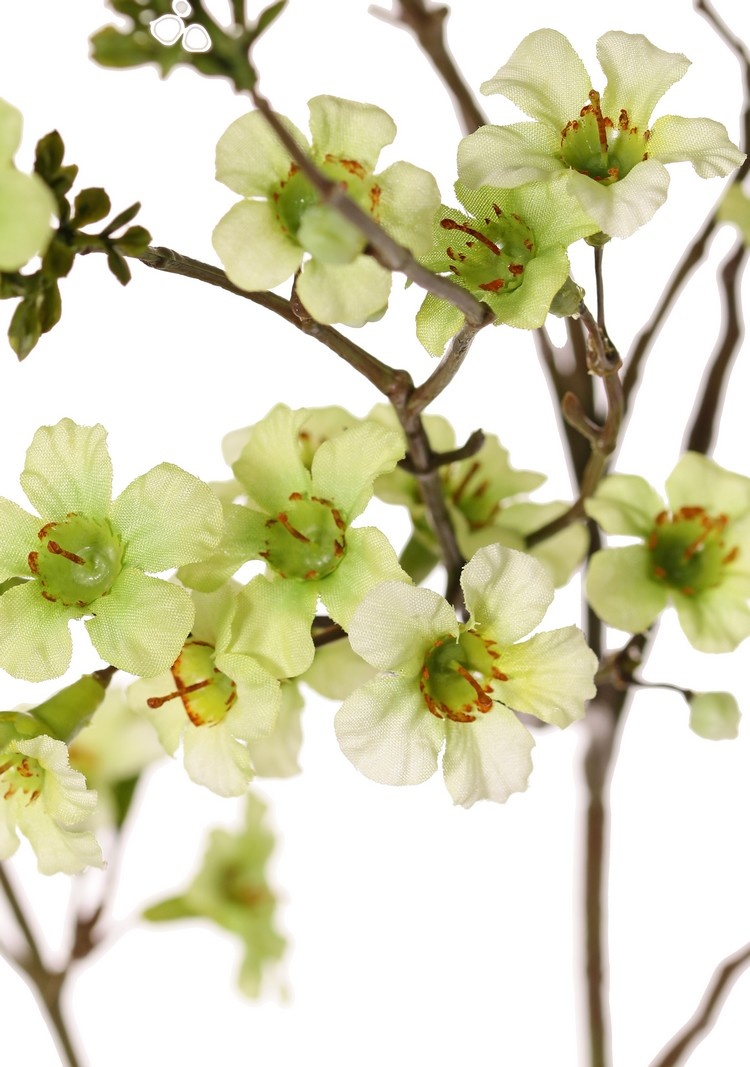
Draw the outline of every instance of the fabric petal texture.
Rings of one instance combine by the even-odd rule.
[[[67,417],[53,426],[42,426],[35,433],[26,456],[26,463],[20,478],[21,484],[29,500],[45,520],[60,520],[72,512],[91,518],[105,517],[110,505],[112,484],[112,466],[106,443],[106,430],[99,424],[92,426],[80,426]]]
[[[303,463],[300,449],[299,432],[308,414],[304,408],[294,412],[284,404],[277,404],[261,421],[254,425],[240,457],[233,465],[233,471],[248,493],[253,503],[270,515],[275,515],[286,507],[291,492],[309,494],[312,489],[312,482],[309,472]]]
[[[684,76],[691,64],[684,55],[665,51],[652,44],[644,35],[610,30],[597,41],[597,56],[608,81],[603,96],[603,113],[609,115],[619,115],[621,108],[627,111],[630,125],[642,129],[646,128],[655,106],[670,87]]]
[[[568,174],[568,190],[577,197],[586,213],[597,222],[602,231],[613,237],[626,238],[651,219],[658,209],[666,200],[669,183],[669,176],[662,163],[655,159],[649,159],[640,163],[622,179],[610,186],[605,186],[582,174],[572,171]]]
[[[598,659],[587,645],[581,631],[575,625],[535,635],[528,640],[503,649],[499,660],[501,668],[509,677],[500,687],[500,699],[514,710],[533,715],[541,720],[563,728],[582,716],[585,701],[592,698],[596,692],[593,678],[598,666]]]
[[[321,95],[309,100],[310,126],[315,154],[323,159],[327,155],[355,161],[369,171],[373,171],[382,149],[393,142],[396,135],[396,126],[388,114],[380,108],[373,105],[343,99],[327,95]]]
[[[27,512],[14,502],[0,497],[0,528],[2,532],[0,543],[0,583],[10,577],[25,575],[29,573],[28,554],[35,546],[41,523],[39,519]]]
[[[374,667],[387,671],[396,671],[404,677],[416,677],[421,668],[425,654],[436,638],[447,633],[457,634],[458,626],[454,612],[443,598],[432,590],[403,583],[386,582],[376,587],[356,611],[349,625],[349,640],[354,651]]]
[[[678,116],[663,116],[654,123],[649,144],[650,154],[663,163],[689,161],[701,178],[725,177],[742,164],[746,156],[730,141],[725,127],[720,123],[707,118],[686,118]]]
[[[442,766],[445,783],[455,803],[466,808],[483,799],[504,803],[512,793],[525,791],[532,770],[531,751],[535,743],[532,735],[510,710],[495,707],[491,712],[480,716],[467,728],[466,724],[448,723],[446,727],[446,745]]]
[[[231,208],[218,223],[212,234],[212,244],[223,265],[229,279],[240,288],[249,291],[259,291],[274,287],[292,276],[302,262],[303,250],[297,243],[284,233],[270,203],[266,201],[242,200]]]
[[[379,220],[383,227],[394,240],[410,249],[416,256],[429,250],[433,217],[440,205],[440,193],[436,180],[430,173],[407,162],[398,161],[376,176],[381,193]]]
[[[408,577],[400,566],[394,549],[384,533],[375,527],[352,528],[347,531],[347,550],[337,569],[326,578],[317,583],[319,594],[332,618],[347,630],[353,614],[367,593],[381,583],[401,580],[407,583]]]
[[[647,481],[639,476],[615,474],[603,479],[593,496],[586,500],[584,505],[587,515],[592,518],[609,534],[625,534],[647,539],[652,530],[657,516],[664,508],[663,500]]]
[[[297,283],[297,292],[306,310],[317,321],[324,324],[341,323],[357,328],[381,314],[386,308],[391,287],[391,274],[369,256],[360,255],[350,264],[328,264],[312,259],[305,264]]]
[[[348,524],[362,512],[372,496],[374,480],[377,476],[393,469],[405,452],[405,443],[402,435],[395,431],[390,431],[375,422],[368,421],[334,436],[321,444],[314,455],[311,474],[315,494],[331,501]]]
[[[36,682],[58,677],[67,671],[72,655],[72,641],[69,629],[69,621],[80,613],[76,609],[61,607],[42,598],[37,581],[29,581],[8,590],[0,597],[0,666],[14,677]]]
[[[586,583],[586,595],[591,606],[598,616],[607,624],[630,633],[638,633],[647,630],[668,603],[667,589],[649,576],[650,554],[645,545],[640,544],[603,550],[595,553],[590,560]]]
[[[463,569],[461,583],[465,596],[467,609],[471,612],[470,625],[478,624],[501,645],[509,645],[527,634],[540,623],[553,599],[554,591],[550,577],[540,563],[531,557],[497,544],[481,549]]]
[[[288,151],[279,140],[260,111],[253,111],[236,119],[219,139],[216,151],[216,179],[243,197],[266,196],[275,183],[288,178],[292,164]],[[286,117],[279,116],[280,120],[302,150],[307,150],[308,146],[306,138]]]
[[[564,171],[564,165],[557,157],[560,139],[559,133],[540,123],[526,122],[503,126],[486,125],[464,138],[458,145],[458,171],[461,181],[471,188],[487,185],[502,188],[514,188],[530,182],[549,180]]]

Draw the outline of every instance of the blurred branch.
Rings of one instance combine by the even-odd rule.
[[[669,1044],[665,1046],[652,1062],[650,1067],[674,1067],[688,1059],[694,1048],[706,1035],[716,1022],[720,1009],[733,984],[742,972],[750,963],[750,942],[732,955],[726,958],[715,971],[700,1005],[691,1019]]]
[[[417,38],[420,46],[429,59],[451,95],[464,133],[468,135],[481,126],[487,124],[487,120],[447,48],[445,37],[445,22],[450,9],[442,5],[428,8],[424,0],[394,0],[396,10],[388,11],[374,6],[369,9],[371,13],[386,22],[411,30]]]

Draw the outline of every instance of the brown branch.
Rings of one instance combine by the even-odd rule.
[[[392,12],[373,7],[369,8],[372,14],[394,25],[407,28],[413,32],[422,48],[450,93],[464,133],[469,134],[488,122],[461,73],[456,66],[445,41],[445,24],[449,9],[444,6],[427,8],[424,0],[397,0],[398,10]]]
[[[695,1047],[705,1036],[715,1024],[721,1007],[733,984],[742,972],[750,963],[750,942],[721,963],[714,973],[701,1003],[692,1018],[662,1050],[652,1062],[650,1067],[675,1067],[686,1060]]]
[[[721,272],[723,313],[723,334],[713,355],[700,396],[695,406],[685,444],[685,449],[706,454],[711,451],[715,440],[717,418],[720,412],[728,376],[743,339],[744,331],[740,293],[742,273],[748,254],[747,246],[741,241],[726,262]]]

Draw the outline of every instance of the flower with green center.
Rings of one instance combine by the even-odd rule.
[[[614,475],[604,479],[586,505],[586,512],[608,533],[640,537],[641,544],[604,549],[592,555],[586,585],[588,599],[595,612],[607,624],[631,633],[645,631],[671,601],[676,609],[681,626],[692,646],[704,652],[731,652],[750,632],[750,478],[728,471],[699,453],[685,453],[666,482],[667,506],[646,481],[638,476]]]
[[[349,639],[354,650],[382,673],[354,693],[341,705],[334,724],[342,751],[362,773],[380,783],[395,785],[422,783],[435,772],[440,751],[444,747],[442,767],[446,785],[455,802],[467,808],[481,798],[504,802],[510,794],[526,789],[534,740],[515,712],[524,712],[563,728],[583,715],[585,701],[595,694],[596,658],[575,626],[534,635],[526,641],[518,641],[539,624],[554,596],[551,582],[543,566],[529,556],[495,544],[481,549],[463,569],[461,582],[470,619],[459,624],[450,605],[432,590],[386,582],[367,596],[349,624]]]
[[[468,560],[480,548],[493,543],[524,551],[524,537],[568,509],[563,502],[538,503],[518,498],[541,485],[546,477],[538,472],[516,470],[510,465],[508,453],[495,435],[485,435],[484,443],[473,456],[447,464],[439,468],[446,503],[462,555]],[[407,506],[414,528],[413,535],[400,560],[416,583],[421,582],[440,561],[441,555],[415,476],[398,468],[379,477],[375,485],[376,495],[385,502]],[[556,587],[565,585],[581,562],[588,546],[588,537],[583,524],[572,524],[528,551],[548,569]],[[425,415],[424,423],[431,448],[437,452],[449,452],[456,448],[455,434],[449,422],[441,416]],[[368,416],[401,432],[393,408],[389,405],[376,405]]]
[[[8,741],[0,748],[0,860],[5,860],[15,852],[19,844],[16,828],[27,837],[37,857],[39,870],[45,874],[63,873],[76,874],[88,866],[104,866],[101,850],[93,834],[77,827],[92,815],[97,805],[97,793],[87,788],[85,776],[70,767],[67,747],[63,742],[42,734]]]
[[[487,187],[474,190],[459,181],[455,186],[456,196],[470,214],[442,205],[434,220],[432,251],[420,259],[425,266],[438,274],[450,274],[456,283],[490,306],[496,317],[494,321],[527,330],[542,326],[556,295],[569,277],[570,265],[565,249],[580,238],[594,233],[599,227],[583,211],[577,200],[560,187],[538,182],[513,190]],[[428,352],[439,357],[446,343],[463,326],[464,316],[456,307],[433,294],[427,294],[417,315],[417,336]]]
[[[608,82],[602,95],[594,86],[583,64],[565,36],[553,29],[540,29],[527,36],[496,75],[482,85],[482,93],[504,95],[536,121],[505,126],[484,126],[460,142],[458,153],[459,176],[471,188],[487,185],[511,188],[535,181],[552,181],[577,199],[586,213],[604,234],[624,239],[648,221],[665,200],[670,179],[663,164],[689,160],[701,178],[724,177],[741,164],[745,156],[729,139],[725,127],[710,119],[665,115],[652,122],[653,108],[668,89],[686,73],[690,63],[683,55],[660,50],[642,35],[610,30],[597,41],[597,56]]]
[[[288,748],[286,735],[276,730],[281,704],[281,678],[302,673],[310,664],[309,624],[299,620],[275,595],[270,582],[259,575],[242,588],[232,582],[209,594],[194,593],[195,620],[191,634],[169,670],[156,677],[141,679],[127,690],[132,709],[150,719],[166,752],[173,755],[182,739],[185,769],[192,780],[225,797],[244,794],[253,775],[252,742],[268,739],[260,754],[265,766],[273,763],[269,747]],[[295,733],[294,716],[285,716],[290,732]],[[283,752],[278,762],[289,762]],[[268,738],[275,731],[274,743]]]
[[[406,451],[401,435],[369,420],[324,440],[311,457],[300,441],[300,431],[311,414],[305,409],[294,411],[280,403],[252,429],[233,470],[248,497],[248,506],[230,505],[226,508],[227,533],[216,554],[201,563],[179,569],[179,578],[189,586],[204,591],[215,589],[249,559],[264,560],[279,610],[305,622],[308,630],[309,663],[314,655],[309,630],[320,597],[331,618],[347,629],[349,619],[364,595],[381,581],[407,579],[386,536],[378,529],[350,525],[371,499],[375,477],[393,468]]]
[[[239,988],[247,997],[257,997],[265,980],[271,977],[272,967],[283,957],[285,942],[274,927],[277,898],[268,881],[266,867],[275,843],[273,835],[264,824],[265,804],[250,794],[246,803],[244,827],[235,834],[223,829],[212,830],[201,869],[182,895],[160,902],[143,912],[146,919],[156,922],[193,918],[206,918],[241,938],[245,953],[239,976]]]
[[[222,532],[221,506],[208,486],[173,464],[163,462],[135,480],[112,502],[112,467],[103,426],[85,427],[65,418],[53,426],[42,426],[34,435],[20,480],[24,491],[42,518],[33,516],[11,501],[0,497],[0,517],[3,533],[0,549],[0,581],[12,576],[29,578],[6,591],[0,599],[0,666],[15,677],[37,682],[64,674],[73,653],[69,621],[86,617],[85,624],[97,652],[111,665],[135,674],[152,675],[168,667],[179,652],[193,621],[193,606],[188,591],[143,572],[158,572],[205,557],[216,545]]]
[[[9,272],[17,271],[35,255],[44,252],[52,235],[51,219],[56,210],[56,203],[51,191],[37,174],[27,175],[18,171],[13,164],[13,157],[21,142],[22,119],[21,112],[0,98],[0,271]]]
[[[391,274],[364,252],[367,241],[358,229],[324,202],[258,111],[236,120],[221,137],[217,147],[216,178],[244,198],[225,215],[214,230],[213,243],[230,279],[239,287],[252,291],[274,287],[302,268],[296,284],[297,294],[311,316],[319,322],[360,326],[384,312],[391,288]],[[408,163],[398,161],[377,175],[373,173],[380,151],[393,141],[397,130],[391,118],[379,107],[320,95],[309,101],[312,147],[288,119],[282,120],[289,132],[325,176],[334,181],[392,237],[418,255],[429,248],[432,219],[441,199],[433,175]]]

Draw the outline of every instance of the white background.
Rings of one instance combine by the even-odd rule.
[[[586,727],[538,734],[530,790],[502,805],[454,809],[438,775],[424,786],[398,790],[370,783],[339,754],[332,726],[335,704],[311,700],[304,716],[303,776],[260,784],[281,840],[272,875],[284,898],[282,921],[291,945],[285,977],[293,992],[291,1004],[245,1002],[232,987],[239,947],[200,922],[154,930],[131,921],[143,903],[179,889],[191,877],[206,827],[238,820],[241,804],[220,799],[187,780],[179,759],[154,771],[130,836],[114,911],[121,937],[82,970],[68,1002],[90,1065],[239,1063],[276,1067],[312,1061],[337,1067],[412,1063],[575,1067],[586,1062],[581,985],[581,764]],[[224,432],[259,420],[277,400],[295,407],[337,403],[362,416],[380,397],[331,353],[257,307],[207,286],[133,266],[134,280],[124,291],[94,255],[78,262],[63,288],[63,319],[21,366],[0,344],[0,492],[23,502],[17,478],[35,427],[66,417],[107,426],[118,491],[143,470],[168,459],[207,479],[226,477],[219,446]],[[709,743],[688,732],[686,705],[675,692],[639,694],[628,717],[612,790],[611,987],[616,1067],[644,1066],[692,1012],[716,963],[750,938],[750,871],[747,860],[750,737],[745,727],[736,742]],[[0,10],[0,95],[22,110],[26,128],[18,166],[30,170],[35,140],[57,126],[84,185],[105,185],[117,211],[138,198],[155,242],[215,263],[210,230],[236,198],[213,178],[213,147],[224,129],[248,107],[225,83],[178,69],[163,83],[152,69],[100,70],[87,59],[87,37],[111,18],[99,0],[40,0]],[[263,89],[279,111],[306,127],[306,100],[320,92],[377,103],[394,115],[400,134],[381,162],[404,158],[432,170],[449,202],[459,130],[445,92],[410,36],[368,15],[366,0],[290,0],[288,11],[256,49]],[[595,39],[609,28],[646,33],[660,48],[684,52],[695,64],[657,112],[711,116],[737,140],[741,80],[737,64],[686,0],[633,1],[617,13],[595,1],[501,5],[490,0],[457,2],[449,24],[455,55],[473,87],[493,74],[528,31],[548,25],[566,32],[596,79]],[[434,407],[453,419],[460,439],[478,426],[498,434],[518,467],[544,470],[550,479],[537,498],[569,496],[569,484],[546,387],[529,336],[504,327],[481,334],[459,379]],[[712,272],[693,281],[652,354],[617,469],[642,474],[660,489],[676,461],[695,390],[715,338],[719,313]],[[623,353],[646,317],[681,251],[720,194],[720,182],[701,182],[686,163],[673,168],[671,199],[648,227],[605,250],[609,330]],[[716,658],[692,652],[670,612],[665,617],[644,676],[698,689],[733,689],[748,711],[747,648]],[[0,967],[2,1061],[55,1065],[55,1051],[25,985],[4,965]],[[356,336],[371,352],[424,378],[435,366],[413,338],[413,316],[421,296],[395,280],[391,314]],[[691,1059],[691,1067],[739,1067],[750,1062],[750,974],[736,985],[716,1029]],[[744,357],[731,379],[715,459],[748,476],[748,367]],[[60,943],[68,891],[64,876],[42,879],[25,844],[14,863],[52,947]],[[1,674],[2,707],[42,698],[59,683],[31,688]],[[575,583],[559,595],[544,628],[578,621],[578,591]],[[499,96],[483,101],[491,122],[517,121],[518,113]],[[101,665],[83,634],[71,676]],[[383,506],[371,515],[403,540],[404,519]],[[589,250],[575,251],[577,279],[592,288]],[[714,267],[734,243],[726,227],[711,248]],[[725,0],[722,11],[747,38],[748,22]],[[3,333],[13,310],[0,304]]]

